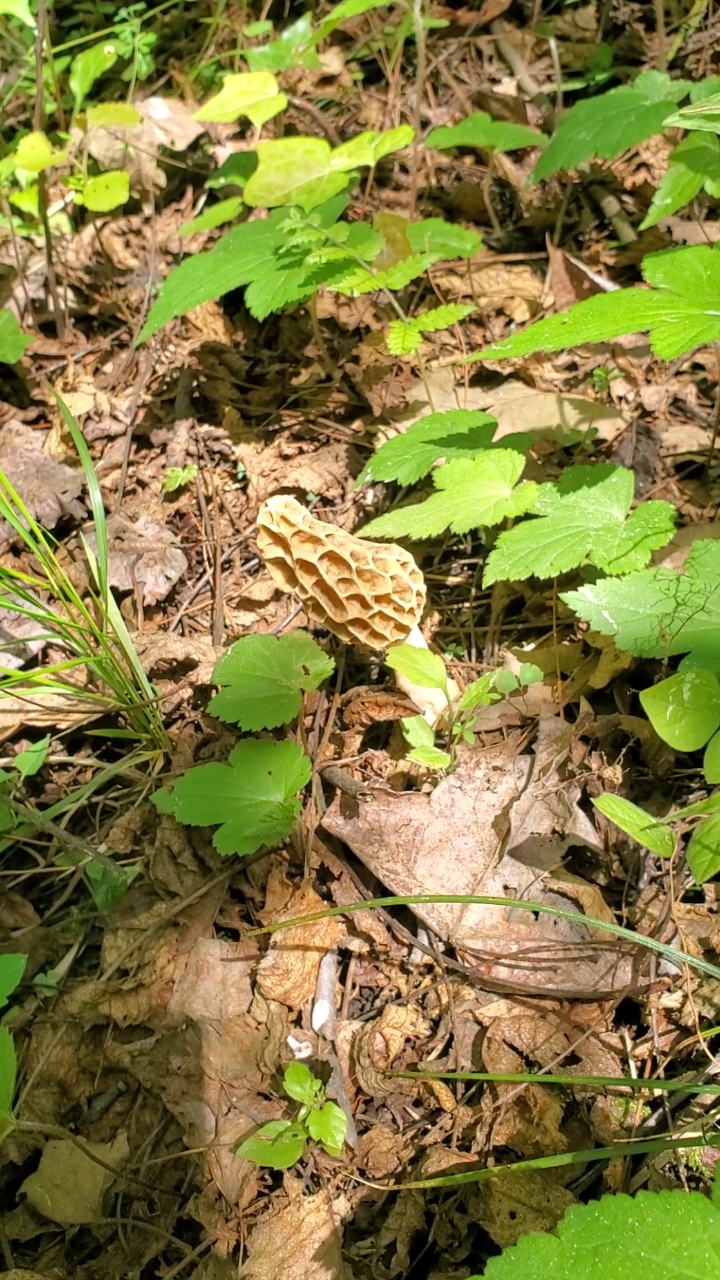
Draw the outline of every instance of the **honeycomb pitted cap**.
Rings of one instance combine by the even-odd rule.
[[[410,553],[395,544],[375,543],[355,536],[312,516],[296,499],[280,493],[263,502],[257,518],[257,544],[272,577],[284,591],[297,593],[309,616],[346,643],[382,650],[405,641],[420,619],[427,598],[423,576]]]

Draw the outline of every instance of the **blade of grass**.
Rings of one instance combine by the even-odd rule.
[[[553,1084],[575,1087],[580,1086],[601,1089],[626,1089],[651,1092],[686,1092],[690,1094],[720,1095],[720,1086],[679,1080],[645,1079],[626,1077],[587,1076],[571,1074],[552,1074],[540,1072],[500,1073],[465,1072],[438,1072],[410,1071],[389,1073],[397,1078],[422,1080],[451,1080],[494,1083]]]

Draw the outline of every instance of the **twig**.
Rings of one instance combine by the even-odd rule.
[[[41,170],[38,175],[38,207],[44,235],[48,292],[53,302],[56,331],[58,340],[65,338],[66,327],[66,315],[60,299],[54,265],[51,230],[49,221],[46,179],[45,173]],[[47,20],[47,0],[39,0],[37,19],[37,30],[34,49],[35,63],[36,96],[33,118],[33,128],[35,132],[43,132],[44,120],[44,94],[43,51]]]
[[[414,217],[417,198],[418,178],[418,160],[422,119],[422,99],[424,91],[427,64],[425,30],[423,16],[423,0],[413,0],[412,15],[413,27],[416,45],[416,70],[414,92],[413,121],[414,133],[412,148],[412,167],[409,206],[409,218]]]

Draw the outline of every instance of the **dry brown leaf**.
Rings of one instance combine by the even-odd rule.
[[[69,515],[79,520],[85,516],[85,509],[77,499],[84,485],[83,473],[54,460],[44,452],[45,433],[36,431],[15,419],[11,419],[0,428],[0,467],[19,494],[32,516],[47,529],[53,529],[61,517]],[[2,521],[0,525],[0,542],[8,544],[18,540],[8,523]]]
[[[148,514],[141,515],[134,522],[120,512],[108,517],[107,529],[109,547],[108,566],[109,584],[122,592],[141,590],[145,605],[152,605],[165,598],[186,570],[189,564],[172,531]],[[94,551],[97,547],[95,533],[90,532],[86,538]]]
[[[152,128],[159,143],[175,151],[185,151],[200,135],[206,131],[206,127],[192,118],[192,110],[180,98],[166,98],[154,96],[142,101],[135,101],[133,105],[146,122]]]
[[[531,1171],[491,1180],[475,1188],[471,1214],[502,1249],[514,1245],[521,1236],[533,1232],[553,1232],[575,1199],[571,1192],[552,1181],[547,1175]]]
[[[362,1027],[353,1043],[354,1075],[359,1086],[371,1097],[394,1093],[417,1094],[418,1087],[415,1082],[394,1078],[387,1074],[398,1057],[403,1051],[408,1039],[426,1039],[431,1028],[414,1005],[386,1005],[378,1019]]]
[[[490,308],[504,311],[517,323],[525,323],[537,314],[543,293],[544,285],[542,276],[525,264],[510,264],[493,261],[493,256],[483,252],[456,269],[433,269],[432,276],[434,284],[448,300],[464,299],[471,300],[480,308]]]
[[[60,694],[40,689],[34,690],[27,694],[4,694],[0,706],[0,742],[5,741],[23,728],[60,729],[78,729],[104,713],[104,708],[96,709],[92,701],[80,695]],[[77,676],[80,669],[76,668],[72,675]]]
[[[103,1202],[115,1179],[113,1174],[91,1157],[95,1156],[119,1171],[129,1156],[129,1145],[126,1133],[121,1133],[110,1143],[84,1142],[87,1153],[70,1140],[51,1139],[45,1144],[38,1169],[25,1180],[21,1188],[33,1207],[47,1218],[66,1226],[87,1224],[101,1221],[104,1217]]]
[[[468,750],[455,769],[429,796],[415,792],[394,793],[372,788],[369,802],[338,794],[322,819],[325,829],[344,841],[394,895],[436,894],[485,895],[525,899],[576,911],[572,895],[547,891],[537,870],[502,852],[503,841],[509,829],[511,810],[531,778],[532,758],[512,755],[506,747]],[[586,925],[510,908],[439,903],[413,906],[414,913],[442,938],[460,950],[471,953],[473,964],[489,982],[512,984],[513,989],[587,996],[626,987],[632,979],[632,959],[639,953],[614,941],[597,944]]]
[[[412,1146],[409,1140],[387,1125],[379,1124],[374,1126],[361,1137],[358,1144],[358,1166],[373,1178],[387,1178],[408,1161],[412,1153]]]
[[[344,925],[336,918],[330,918],[284,930],[272,936],[270,945],[257,970],[257,988],[267,1000],[279,1001],[293,1009],[299,1009],[314,995],[320,961],[325,953],[337,945],[344,932]],[[279,893],[283,906],[263,912],[262,921],[267,924],[315,913],[323,909],[324,902],[308,884],[294,891],[286,884],[281,869],[275,868],[271,873],[267,896]]]
[[[251,940],[237,944],[214,938],[198,938],[187,959],[185,970],[176,983],[167,1006],[167,1024],[181,1024],[187,1017],[199,1022],[208,1021],[222,1025],[229,1019],[237,1017],[248,1012],[252,1000],[251,973],[255,966],[258,950]]]
[[[271,1212],[256,1227],[249,1239],[247,1260],[238,1273],[242,1280],[308,1280],[344,1280],[347,1274],[342,1260],[339,1221],[327,1192],[322,1191],[315,1195],[299,1197],[278,1212]]]

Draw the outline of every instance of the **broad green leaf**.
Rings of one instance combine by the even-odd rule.
[[[701,884],[720,872],[720,814],[714,814],[697,826],[693,833],[686,850],[688,863],[697,884]]]
[[[653,820],[651,816],[639,807],[622,797],[608,793],[592,801],[595,807],[607,818],[638,843],[662,857],[672,857],[675,843],[673,835],[668,827]]]
[[[518,1243],[486,1261],[483,1280],[656,1280],[716,1280],[720,1266],[720,1212],[703,1193],[675,1190],[656,1193],[640,1191],[633,1197],[622,1194],[605,1196],[588,1204],[571,1206],[554,1233],[521,1235]]]
[[[374,131],[368,131],[357,135],[349,141],[337,147],[332,151],[330,163],[333,169],[348,170],[363,166],[375,166],[384,156],[407,146],[412,142],[414,131],[408,126],[401,126],[380,134]]]
[[[435,740],[434,730],[421,714],[410,717],[403,717],[400,721],[404,738],[410,747],[427,747],[434,748]]]
[[[524,125],[495,120],[486,112],[480,111],[469,116],[456,126],[442,126],[434,128],[426,138],[424,145],[441,149],[460,147],[467,147],[502,152],[534,146],[545,146],[549,140],[544,134],[535,131]]]
[[[706,98],[698,100],[667,117],[665,127],[677,127],[697,131],[705,131],[711,133],[720,133],[720,91]]]
[[[312,38],[312,13],[308,10],[296,21],[279,33],[274,40],[266,44],[245,49],[243,53],[251,72],[281,72],[295,67],[318,68],[321,64],[314,50]],[[265,34],[261,31],[254,32],[251,28],[245,28],[243,34],[247,36]],[[272,31],[272,23],[268,29]],[[255,27],[260,24],[250,24]]]
[[[277,1120],[268,1123],[261,1127],[255,1135],[246,1139],[236,1147],[236,1154],[260,1166],[275,1169],[286,1169],[297,1163],[303,1156],[306,1144],[306,1134],[303,1125],[286,1120]]]
[[[521,665],[518,674],[521,686],[525,687],[529,687],[540,682],[544,679],[544,673],[542,669],[534,663],[526,662]]]
[[[311,763],[296,743],[253,739],[247,739],[238,743],[230,754],[227,764],[209,763],[191,768],[175,782],[171,796],[164,792],[159,806],[164,812],[171,811],[182,824],[207,826],[220,824],[212,843],[221,854],[251,854],[264,845],[275,846],[286,837],[302,809],[296,793],[307,784],[311,775]]]
[[[417,350],[421,343],[423,333],[440,331],[457,323],[475,310],[474,306],[458,304],[447,304],[433,309],[406,322],[398,320],[390,322],[388,327],[387,344],[389,352],[396,355],[410,354]]]
[[[86,113],[88,128],[130,128],[142,122],[142,117],[135,107],[128,103],[106,103],[89,107]]]
[[[283,1088],[287,1095],[294,1100],[308,1106],[312,1106],[318,1094],[322,1088],[322,1081],[313,1075],[309,1068],[302,1062],[292,1062],[286,1068],[283,1077]]]
[[[451,757],[449,754],[434,746],[422,746],[411,749],[408,753],[408,759],[418,763],[424,767],[435,770],[445,769],[449,768],[452,762]]]
[[[28,172],[37,173],[64,161],[67,156],[67,151],[54,151],[47,135],[41,131],[34,131],[22,137],[15,151],[15,161],[17,168]]]
[[[332,1101],[326,1101],[322,1108],[311,1111],[306,1120],[307,1131],[312,1139],[320,1143],[328,1154],[338,1158],[342,1153],[347,1131],[347,1117],[342,1108]]]
[[[13,1128],[12,1107],[17,1071],[17,1062],[12,1033],[7,1027],[0,1026],[0,1142]]]
[[[720,543],[715,540],[698,541],[691,548],[683,572],[667,569],[648,569],[619,580],[603,580],[560,596],[594,631],[613,636],[619,648],[638,656],[662,658],[691,652],[697,665],[716,672],[720,670]]]
[[[69,74],[69,87],[74,99],[74,111],[78,113],[96,81],[116,63],[118,56],[116,42],[109,39],[82,51],[72,61]]]
[[[669,502],[650,501],[630,512],[634,491],[634,475],[627,469],[602,465],[567,469],[560,485],[542,485],[533,511],[538,515],[502,533],[487,560],[483,580],[485,587],[499,580],[521,581],[529,577],[554,577],[589,562],[611,574],[629,573],[647,562],[652,551],[668,542],[673,532],[674,509]],[[579,486],[568,492],[571,483]]]
[[[19,775],[23,779],[35,775],[44,764],[51,741],[51,736],[47,735],[35,743],[21,751],[14,757],[13,764]]]
[[[514,692],[519,688],[519,679],[514,673],[507,669],[500,669],[494,673],[493,682],[493,686],[498,692],[504,696]]]
[[[92,212],[108,212],[126,203],[129,198],[130,192],[129,173],[119,170],[105,172],[88,180],[82,191],[82,200],[85,206]]]
[[[720,685],[713,672],[696,669],[677,673],[640,693],[640,702],[653,727],[660,737],[675,750],[691,752],[703,747],[720,726]]]
[[[407,238],[414,253],[432,253],[443,259],[471,258],[481,246],[482,240],[480,233],[465,228],[460,225],[449,223],[440,218],[432,218],[408,223],[406,230]]]
[[[210,701],[208,712],[224,722],[237,724],[246,731],[274,728],[295,718],[302,707],[302,692],[316,689],[334,671],[335,663],[306,632],[296,631],[278,637],[270,635],[249,635],[238,640],[216,663],[213,673],[213,681],[225,687]]]
[[[208,207],[198,216],[182,226],[177,234],[184,237],[203,231],[213,229],[228,222],[232,221],[239,215],[244,203],[242,197],[232,196],[220,201]]]
[[[9,997],[19,984],[24,974],[28,958],[26,954],[8,953],[0,956],[0,1008],[7,1004]]]
[[[640,73],[632,85],[620,86],[594,98],[583,99],[567,110],[561,118],[557,129],[537,163],[532,174],[532,181],[545,180],[560,169],[571,170],[595,156],[610,160],[615,158],[630,147],[662,131],[665,121],[671,115],[672,105],[687,96],[690,86],[687,82],[674,80],[659,71]]]
[[[0,363],[13,364],[21,359],[26,349],[34,339],[23,333],[13,313],[7,309],[0,309]]]
[[[90,862],[84,869],[94,906],[101,913],[106,913],[114,909],[123,898],[129,887],[140,873],[142,868],[139,864],[124,867],[118,866],[112,871],[98,862]]]
[[[437,536],[449,527],[453,533],[463,533],[473,528],[498,524],[504,519],[524,514],[533,506],[537,492],[537,485],[529,480],[518,483],[525,465],[525,457],[511,449],[498,447],[478,454],[473,458],[456,458],[446,463],[433,472],[433,481],[438,492],[429,497],[425,502],[401,508],[374,520],[362,530],[362,536],[423,538]]]
[[[703,762],[703,768],[706,780],[709,784],[714,785],[720,783],[720,733],[716,733],[709,742],[705,751]]]
[[[711,186],[720,182],[720,142],[716,136],[707,133],[695,132],[686,137],[672,152],[669,159],[669,168],[663,177],[640,229],[646,229],[689,203],[709,180]],[[710,193],[716,195],[716,190]]]
[[[457,707],[458,713],[467,713],[474,710],[478,707],[488,706],[499,700],[501,695],[493,688],[496,672],[492,671],[486,673],[467,687],[462,695]]]
[[[244,191],[246,203],[252,206],[276,207],[294,203],[307,210],[315,208],[343,190],[348,184],[352,170],[359,166],[376,164],[381,156],[406,145],[413,135],[407,126],[378,135],[374,132],[365,133],[333,150],[325,139],[310,137],[281,138],[257,143],[258,168],[247,181]]]
[[[257,157],[254,151],[248,152],[237,152],[230,155],[223,163],[205,182],[206,189],[217,189],[227,186],[236,186],[243,188],[248,179],[257,168]]]
[[[29,0],[0,0],[0,14],[16,19],[33,30],[37,30],[37,25],[36,20],[31,11],[29,5]]]
[[[428,473],[436,463],[442,459],[473,456],[482,450],[490,448],[497,425],[496,419],[481,411],[465,410],[449,410],[428,415],[412,425],[403,433],[385,442],[367,462],[357,481],[358,485],[377,480],[387,481],[396,480],[402,485],[406,486],[414,483]],[[520,452],[525,452],[532,442],[531,435],[527,434],[502,438],[502,446],[515,448]]]
[[[422,688],[434,688],[447,692],[447,671],[442,658],[426,649],[407,644],[390,647],[384,660],[386,665],[399,673],[412,683]]]
[[[230,74],[224,76],[221,90],[196,111],[191,118],[199,122],[232,123],[242,116],[249,118],[252,124],[259,128],[287,106],[287,98],[280,90],[275,76],[266,71]]]
[[[344,22],[373,9],[387,7],[387,0],[344,0],[333,8],[317,28],[313,38],[316,45],[324,40]]]

